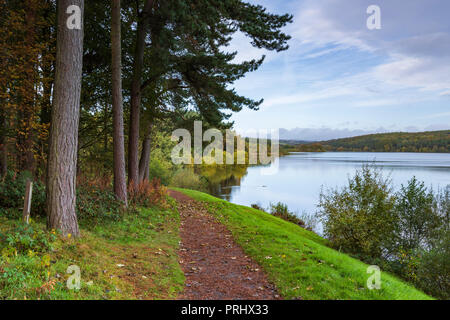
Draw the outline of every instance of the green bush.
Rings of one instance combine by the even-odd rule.
[[[450,184],[444,190],[440,190],[434,197],[433,207],[434,215],[439,218],[439,223],[430,237],[431,239],[426,248],[422,249],[420,262],[417,267],[417,276],[415,280],[416,284],[425,291],[438,298],[449,300],[450,298],[450,219]]]
[[[26,183],[28,179],[32,180],[32,175],[28,172],[22,172],[18,174],[12,171],[8,171],[6,175],[2,178],[0,178],[0,214],[13,218],[17,218],[20,214],[17,209],[23,208]],[[46,203],[45,185],[38,181],[34,181],[33,185],[33,189],[31,211],[31,216],[45,216],[46,212]]]
[[[447,232],[443,237],[443,241],[429,251],[423,253],[417,267],[416,273],[415,284],[426,292],[438,298],[448,300],[450,299],[450,250],[449,246],[450,240],[450,232]]]
[[[440,222],[437,214],[433,209],[433,204],[434,198],[432,192],[427,190],[423,182],[418,182],[414,176],[405,187],[402,185],[400,190],[396,195],[397,200],[395,205],[396,221],[396,242],[404,251],[412,251],[429,245],[434,232],[438,227]]]
[[[349,182],[348,186],[340,190],[332,190],[327,193],[322,192],[319,207],[325,233],[332,246],[343,250],[367,262],[376,264],[396,274],[437,298],[450,299],[450,245],[450,185],[435,194],[414,177],[396,193],[392,193],[389,180],[383,178],[380,172],[369,166],[364,166]]]
[[[430,248],[440,222],[439,216],[433,208],[434,198],[433,193],[427,190],[423,182],[419,182],[414,176],[405,187],[403,184],[400,189],[396,194],[395,217],[395,235],[392,239],[391,245],[389,249],[390,257],[389,265],[393,271],[409,281],[417,281],[417,271],[421,263],[423,254]]]
[[[82,184],[77,186],[77,201],[76,210],[78,218],[82,223],[87,222],[89,223],[107,220],[111,220],[115,221],[119,220],[122,214],[122,204],[115,196],[112,190],[100,188],[99,186],[86,184]]]
[[[322,192],[320,196],[319,211],[325,234],[335,248],[339,249],[352,254],[369,263],[379,263],[380,259],[385,258],[386,249],[391,245],[391,240],[395,235],[395,197],[391,195],[390,181],[382,176],[381,172],[370,166],[363,166],[361,170],[358,170],[353,178],[349,178],[348,185],[340,190],[338,189],[331,190],[327,193]]]

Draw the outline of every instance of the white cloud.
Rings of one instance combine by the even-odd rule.
[[[288,52],[270,53],[264,67],[237,83],[238,92],[256,99],[265,98],[259,114],[251,115],[244,112],[234,117],[238,124],[254,125],[256,118],[259,125],[272,127],[280,123],[286,127],[323,125],[332,126],[346,119],[360,121],[357,126],[340,126],[352,128],[375,128],[381,125],[391,130],[403,130],[409,126],[423,129],[428,125],[439,128],[431,122],[434,117],[425,118],[429,114],[438,114],[446,111],[445,99],[450,96],[450,26],[448,18],[450,4],[449,0],[411,0],[407,1],[376,0],[382,11],[382,29],[371,31],[366,28],[367,6],[375,3],[371,0],[277,0],[270,3],[278,8],[276,12],[284,12],[286,4],[294,15],[294,23],[287,28],[287,33],[293,36]],[[248,45],[248,41],[242,37],[235,40],[236,48],[241,51],[240,60],[259,57],[263,52]],[[395,129],[385,124],[387,114],[396,124]],[[363,108],[372,108],[366,112]],[[390,113],[387,107],[392,108]]]
[[[381,81],[385,81],[390,84],[405,87],[415,87],[423,90],[438,91],[440,95],[444,94],[450,90],[450,64],[446,61],[439,59],[421,58],[417,57],[401,56],[397,55],[394,61],[378,66],[374,69],[374,76]]]
[[[316,6],[317,2],[307,2],[307,4],[300,9],[296,16],[296,23],[292,29],[294,38],[299,40],[301,44],[312,44],[316,47],[327,46],[325,45],[333,44],[338,46],[335,50],[344,49],[352,47],[367,51],[373,51],[373,48],[367,43],[361,39],[361,31],[356,30],[352,31],[340,29],[336,21],[326,17],[323,6]]]
[[[425,21],[426,15],[420,22],[424,34],[416,35],[408,34],[405,30],[417,30],[418,21],[405,14],[406,6],[402,7],[383,0],[381,7],[385,24],[382,31],[368,31],[361,22],[366,18],[364,9],[371,1],[336,1],[332,0],[316,1],[307,0],[300,7],[296,16],[296,23],[293,29],[294,37],[300,45],[308,45],[314,50],[304,58],[316,58],[331,53],[351,48],[384,56],[387,61],[373,68],[374,81],[378,80],[400,87],[418,88],[448,94],[450,87],[450,34],[439,29],[448,24],[448,21]],[[445,9],[422,1],[414,0],[409,3],[418,13],[422,11],[429,15],[430,11],[437,17],[439,11]],[[402,22],[404,30],[399,29]],[[393,21],[398,16],[398,21]]]

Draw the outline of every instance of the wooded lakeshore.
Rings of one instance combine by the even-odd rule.
[[[313,29],[295,31],[297,22],[309,17],[325,28],[333,24],[313,16],[321,10],[297,8],[301,1],[282,2],[235,0],[120,0],[98,1],[72,0],[0,0],[0,300],[274,300],[420,300],[449,299],[450,185],[435,190],[413,177],[397,191],[375,166],[361,165],[340,188],[321,190],[317,214],[303,215],[292,211],[284,202],[288,195],[277,193],[266,208],[254,203],[247,207],[214,197],[214,189],[234,188],[252,167],[278,174],[279,157],[294,152],[348,151],[449,153],[450,132],[446,130],[415,133],[388,133],[309,143],[281,143],[264,126],[278,126],[311,109],[303,104],[317,99],[338,97],[347,90],[347,72],[341,72],[343,83],[324,89],[311,88],[311,96],[303,91],[308,84],[319,85],[321,72],[311,73],[314,67],[333,64],[335,52],[363,42],[328,40],[315,47]],[[381,31],[381,8],[373,4],[360,10],[370,32]],[[275,120],[270,105],[299,102],[298,108]],[[262,132],[258,139],[237,133],[254,125]],[[186,162],[174,161],[174,150],[182,149]],[[324,227],[323,236],[313,228],[319,219]],[[361,98],[361,90],[355,89],[355,101]],[[288,56],[294,44],[297,57]],[[340,34],[321,30],[322,36]],[[305,196],[293,186],[297,198]],[[294,169],[293,178],[304,179]],[[282,88],[294,82],[298,88]],[[250,185],[253,191],[266,186]],[[266,100],[273,93],[284,95]],[[279,59],[283,61],[283,76],[280,68]],[[379,92],[368,87],[364,92]],[[237,124],[236,115],[244,115]]]

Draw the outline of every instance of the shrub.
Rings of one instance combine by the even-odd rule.
[[[393,237],[391,243],[389,264],[393,271],[399,274],[404,278],[411,281],[417,281],[417,271],[422,260],[421,256],[429,249],[432,244],[433,239],[440,224],[440,220],[438,215],[433,209],[434,196],[432,192],[427,190],[423,182],[418,182],[414,176],[405,187],[403,184],[400,189],[396,194],[395,217],[395,237]]]
[[[251,207],[257,210],[261,211],[266,212],[264,208],[258,203],[259,204],[252,204]]]
[[[32,180],[32,175],[28,172],[22,172],[18,174],[12,171],[8,171],[4,177],[0,179],[0,213],[1,213],[12,218],[17,218],[18,213],[17,209],[23,208],[26,185],[27,179]],[[33,185],[33,189],[31,211],[31,215],[38,216],[45,216],[46,212],[45,208],[46,204],[45,185],[38,181],[34,181]]]
[[[301,227],[305,227],[305,222],[303,221],[299,218],[293,213],[289,211],[287,205],[284,204],[280,202],[276,204],[270,204],[269,213],[286,221],[291,222],[300,226]]]
[[[422,254],[416,272],[415,284],[426,292],[438,298],[448,300],[450,299],[450,249],[449,245],[450,241],[450,233],[448,230],[445,235],[442,235],[442,241],[441,241],[429,251]]]
[[[47,232],[33,224],[25,224],[18,221],[10,231],[9,229],[7,234],[0,233],[0,241],[1,255],[6,258],[11,256],[15,256],[18,254],[28,254],[48,252],[52,249],[52,244],[57,240],[56,232]]]
[[[197,190],[204,190],[204,184],[201,179],[200,176],[196,175],[192,169],[179,169],[175,174],[172,179],[171,184],[172,186],[182,188]]]
[[[86,180],[79,178],[77,185],[77,203],[76,208],[78,219],[82,222],[93,222],[103,220],[111,220],[115,221],[120,219],[122,212],[122,203],[117,199],[112,190],[107,178],[100,179]]]
[[[318,229],[319,221],[317,215],[313,214],[308,214],[310,213],[303,212],[299,217],[304,223],[305,224],[304,228],[308,230],[316,233],[320,231]]]
[[[433,204],[434,198],[432,192],[428,192],[423,182],[418,182],[414,176],[405,187],[402,185],[400,190],[396,195],[397,198],[395,207],[396,219],[396,242],[404,251],[411,251],[423,248],[429,245],[433,232],[439,227],[439,218],[433,209]]]
[[[331,190],[326,195],[322,192],[319,206],[325,233],[332,245],[354,255],[367,262],[377,264],[391,271],[437,298],[449,299],[450,285],[450,268],[448,262],[450,258],[450,186],[434,195],[432,191],[428,191],[422,183],[413,178],[396,193],[392,194],[389,181],[383,178],[378,170],[365,165],[349,182],[348,186],[340,190]]]
[[[340,190],[339,189],[329,190],[327,194],[322,191],[320,196],[319,213],[322,220],[325,234],[334,247],[345,251],[359,257],[367,262],[376,263],[385,256],[386,250],[391,244],[391,240],[394,236],[395,218],[394,208],[396,199],[391,194],[390,181],[382,176],[380,171],[370,166],[363,166],[361,170],[358,170],[353,178],[349,178],[347,186]]]
[[[416,285],[435,297],[448,300],[450,297],[450,245],[450,185],[443,190],[438,191],[434,197],[433,206],[433,212],[438,217],[440,222],[434,231],[430,242],[426,249],[422,250],[420,262],[417,267],[417,277],[415,280]]]
[[[160,179],[154,179],[150,182],[147,180],[142,181],[137,187],[130,186],[129,191],[129,196],[130,202],[134,205],[147,207],[156,206],[154,205],[164,206],[166,201],[167,191],[165,187],[161,185]]]

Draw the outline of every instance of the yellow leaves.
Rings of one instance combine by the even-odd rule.
[[[1,256],[6,260],[11,257],[17,257],[18,254],[17,249],[11,247],[7,247],[2,249]]]
[[[47,255],[44,255],[41,259],[41,265],[44,267],[49,267],[51,263],[51,259],[49,255],[45,254]]]

